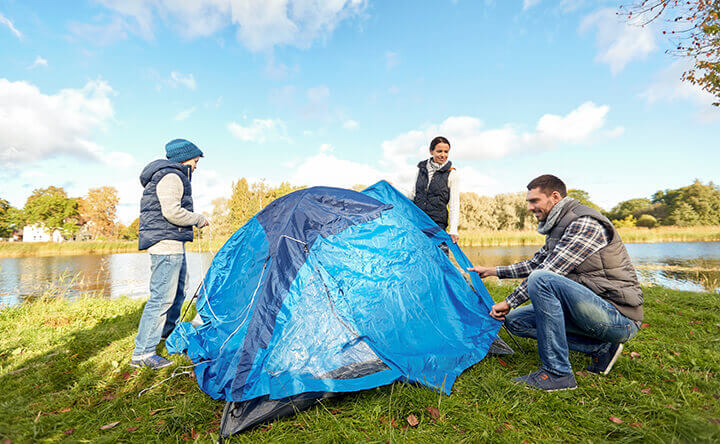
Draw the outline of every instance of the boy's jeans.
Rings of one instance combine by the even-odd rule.
[[[553,374],[564,375],[572,372],[568,356],[568,349],[591,355],[608,351],[612,343],[620,343],[625,342],[634,336],[638,330],[636,323],[618,312],[614,306],[598,296],[586,287],[558,274],[543,270],[538,270],[531,273],[528,279],[528,290],[532,304],[511,310],[506,317],[506,327],[510,332],[519,336],[537,339],[539,352],[543,369]]]
[[[185,254],[155,255],[151,254],[150,296],[144,310],[140,321],[133,354],[133,358],[142,359],[155,354],[157,345],[163,337],[167,337],[172,332],[181,313],[182,304],[185,298],[185,286],[187,265]]]

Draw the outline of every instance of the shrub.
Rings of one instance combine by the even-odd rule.
[[[647,214],[642,214],[638,219],[636,223],[636,226],[641,227],[654,228],[658,223],[657,219],[651,215]]]
[[[629,215],[623,219],[613,220],[612,221],[613,225],[617,228],[631,227],[635,227],[636,225],[637,220],[633,215]]]

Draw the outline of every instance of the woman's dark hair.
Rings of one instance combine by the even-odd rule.
[[[531,190],[538,187],[542,193],[548,196],[554,191],[557,191],[563,198],[567,196],[566,186],[562,180],[555,176],[547,174],[548,175],[542,175],[534,179],[527,185],[527,189]]]
[[[432,140],[429,147],[429,151],[433,152],[435,148],[438,144],[442,143],[447,144],[449,148],[450,147],[450,143],[447,138],[446,138],[442,136],[438,136],[433,139]]]

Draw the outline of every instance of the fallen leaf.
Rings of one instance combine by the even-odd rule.
[[[680,355],[681,354],[677,352],[673,352],[674,355],[679,357]]]
[[[129,372],[124,372],[121,376],[122,379],[125,380],[126,380],[130,379],[131,375]]]
[[[616,417],[612,416],[610,416],[609,419],[611,421],[618,424],[622,423],[624,422],[620,419]]]
[[[576,371],[576,375],[583,377],[587,377],[591,375],[587,372],[583,371]]]
[[[132,426],[134,427],[129,427],[128,426],[127,431],[132,432],[136,431],[139,427],[140,426]]]
[[[720,396],[716,394],[713,394],[713,397],[716,399],[720,399]]]
[[[511,424],[507,422],[505,422],[503,423],[506,429],[510,430],[514,430],[514,426]]]
[[[165,420],[159,420],[158,422],[157,420],[157,425],[163,425],[165,422]]]
[[[582,399],[578,401],[581,405],[585,405],[585,401]]]
[[[692,391],[695,392],[700,392],[699,388],[695,386],[695,387],[692,388]]]
[[[678,409],[674,406],[670,404],[668,404],[667,407],[674,410],[676,410]]]
[[[415,415],[414,414],[410,414],[407,418],[407,421],[409,425],[413,427],[417,426],[419,422]]]
[[[105,430],[107,430],[113,428],[119,424],[120,422],[121,421],[118,421],[114,422],[101,426],[100,429]]]
[[[650,324],[646,323],[642,323],[641,326],[641,328],[646,328],[650,327]]]
[[[637,352],[633,351],[630,354],[631,358],[634,359],[641,357],[639,356],[641,355]]]
[[[70,429],[64,431],[65,434],[68,435],[72,434],[74,432],[74,428],[70,428]]]
[[[505,367],[508,367],[508,365],[505,361],[498,357],[497,359],[500,364]]]
[[[115,398],[115,396],[113,395],[107,394],[109,395],[105,395],[102,399],[103,400],[111,400]]]
[[[628,424],[632,427],[637,427],[635,428],[642,427],[642,424],[633,422],[634,423],[630,423]]]
[[[640,391],[640,392],[646,394],[650,394],[651,390],[650,388],[646,388],[641,390]]]
[[[341,413],[341,410],[337,409],[333,409],[329,412],[331,412],[331,414],[335,415]]]
[[[711,423],[720,424],[720,419],[716,418],[709,418],[709,420]]]
[[[439,418],[440,414],[439,409],[435,407],[429,406],[431,407],[427,407],[427,411],[430,413],[431,417],[435,419]]]
[[[71,408],[69,407],[65,407],[67,408],[63,408],[58,411],[60,413],[65,413],[71,411]]]

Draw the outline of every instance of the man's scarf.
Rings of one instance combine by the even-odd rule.
[[[568,204],[576,200],[567,196],[553,206],[545,220],[539,222],[537,230],[540,234],[545,235],[549,234],[552,229],[554,228],[557,223],[563,208]]]

